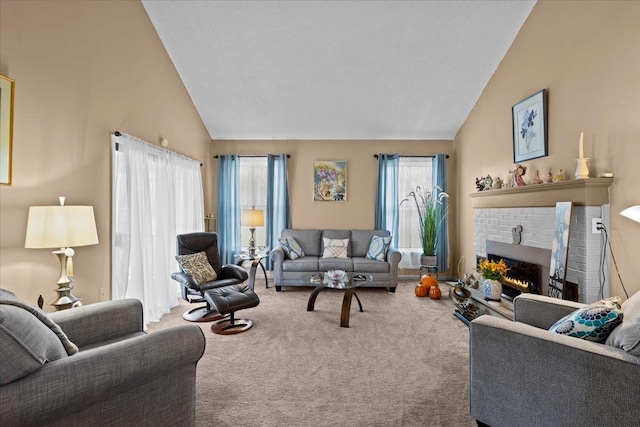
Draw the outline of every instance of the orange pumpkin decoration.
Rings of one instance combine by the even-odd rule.
[[[420,281],[422,285],[426,287],[427,291],[428,290],[434,285],[438,285],[438,281],[435,277],[427,275],[423,275]]]
[[[441,297],[441,291],[437,283],[429,288],[429,296],[432,300],[433,299],[439,300]]]
[[[425,286],[421,284],[418,284],[415,288],[415,295],[418,297],[426,297],[428,292],[428,288]]]

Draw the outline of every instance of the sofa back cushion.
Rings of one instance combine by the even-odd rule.
[[[321,248],[321,230],[311,229],[283,229],[281,236],[283,238],[294,237],[306,256],[321,256],[322,253]]]
[[[371,241],[373,236],[379,236],[384,237],[391,236],[391,233],[387,230],[351,230],[351,246],[352,252],[354,257],[365,257],[369,248]]]

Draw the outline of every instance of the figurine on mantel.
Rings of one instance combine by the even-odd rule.
[[[483,191],[485,187],[485,182],[484,184],[485,178],[486,177],[479,177],[481,178],[476,177],[475,180],[476,190],[479,191]]]
[[[535,174],[532,178],[530,182],[530,184],[542,184],[543,182],[543,180],[541,179],[539,170],[536,170]]]
[[[517,164],[516,169],[508,171],[513,175],[513,179],[515,184],[511,186],[525,186],[527,185],[524,180],[523,177],[526,173],[527,167],[522,165],[518,165]]]
[[[563,181],[565,180],[565,176],[563,171],[561,168],[560,170],[553,178],[553,182]]]
[[[493,178],[488,174],[484,179],[484,189],[482,190],[486,191],[491,190],[493,187]]]
[[[554,181],[554,178],[552,173],[551,170],[549,170],[544,182],[546,183],[550,183]]]
[[[501,189],[503,186],[503,181],[500,177],[496,177],[493,184],[493,189]]]

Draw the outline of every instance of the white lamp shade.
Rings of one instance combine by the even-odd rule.
[[[630,219],[640,223],[640,205],[636,205],[631,207],[630,207],[620,212],[620,214]]]
[[[246,209],[242,211],[242,217],[241,221],[242,225],[252,227],[264,226],[264,211],[262,210],[250,209]]]
[[[61,248],[91,245],[99,243],[97,234],[93,206],[36,206],[29,208],[29,212],[25,242],[25,248]]]

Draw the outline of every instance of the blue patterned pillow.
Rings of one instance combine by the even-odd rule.
[[[278,240],[280,244],[283,248],[288,257],[293,260],[300,258],[305,256],[304,252],[296,240],[292,237],[285,238],[287,239],[279,238]]]
[[[610,298],[598,301],[573,312],[556,322],[549,330],[556,333],[596,342],[604,342],[608,336],[622,321],[623,317],[623,313],[620,307],[621,298],[617,297]]]
[[[391,236],[381,237],[383,236],[373,236],[367,253],[365,257],[369,259],[372,259],[380,261],[385,261],[386,255],[391,242],[392,238]]]

